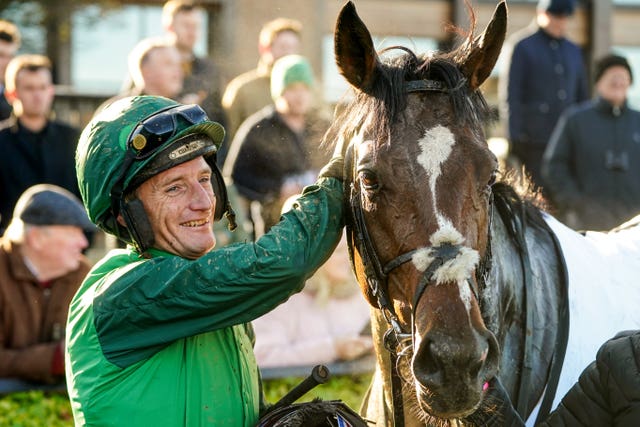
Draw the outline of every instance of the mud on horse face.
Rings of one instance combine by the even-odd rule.
[[[465,417],[475,411],[482,402],[484,384],[498,372],[499,348],[495,337],[486,327],[482,315],[483,265],[489,258],[490,193],[497,168],[496,158],[489,150],[483,133],[483,120],[487,117],[488,108],[478,88],[489,75],[498,57],[506,32],[506,5],[500,2],[484,33],[473,39],[473,25],[466,43],[450,53],[422,57],[401,46],[402,55],[383,60],[375,51],[370,34],[350,1],[342,9],[335,29],[335,55],[339,70],[355,90],[355,96],[328,134],[349,142],[345,183],[351,214],[347,221],[354,270],[365,297],[391,325],[385,339],[387,348],[398,355],[398,368],[404,379],[405,401],[410,387],[414,406],[409,412],[424,420],[430,417],[448,419]],[[378,344],[377,353],[385,350]]]

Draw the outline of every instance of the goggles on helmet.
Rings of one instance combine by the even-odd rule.
[[[123,196],[124,186],[128,171],[134,161],[146,159],[162,147],[177,134],[178,126],[178,118],[180,117],[192,125],[207,121],[208,117],[205,112],[200,106],[194,104],[172,106],[154,113],[141,121],[134,128],[127,139],[126,148],[126,156],[120,173],[110,193],[112,212],[116,217],[120,210],[120,203]]]
[[[152,154],[160,147],[176,135],[178,127],[177,118],[181,117],[192,125],[209,120],[204,110],[198,105],[179,105],[155,113],[142,121],[134,128],[127,140],[127,149],[135,153],[135,159],[139,160],[146,158]]]

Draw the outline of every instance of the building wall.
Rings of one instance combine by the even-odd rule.
[[[208,51],[221,69],[225,82],[256,65],[258,58],[257,40],[260,29],[265,22],[280,16],[286,16],[300,20],[303,25],[303,54],[309,58],[318,76],[322,79],[331,59],[331,39],[337,15],[345,1],[337,0],[203,0],[204,5],[208,13]],[[423,38],[432,39],[436,42],[446,42],[451,36],[445,29],[447,23],[454,21],[458,17],[457,26],[467,28],[467,13],[462,0],[354,0],[359,14],[375,37],[403,36],[411,44],[411,38]],[[580,2],[574,18],[570,24],[569,37],[583,46],[588,59],[608,50],[612,46],[627,46],[638,49],[638,60],[640,61],[640,33],[635,28],[640,20],[640,0],[638,6],[612,6],[611,0],[593,0],[586,2]],[[509,18],[508,35],[528,25],[535,15],[535,1],[508,0]],[[60,109],[70,111],[70,117],[80,125],[89,114],[74,112],[75,107],[86,103],[71,102],[78,94],[72,85],[57,102]],[[477,16],[477,32],[483,30],[489,20],[497,2],[490,0],[476,0],[472,2]],[[490,102],[494,101],[497,76],[497,70],[484,88]],[[130,0],[128,4],[162,6],[164,0]],[[124,51],[113,54],[126,55]],[[64,105],[67,98],[71,101]]]

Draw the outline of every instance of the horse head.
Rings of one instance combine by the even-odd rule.
[[[507,19],[505,2],[498,5],[488,26],[480,36],[473,38],[473,25],[466,42],[452,52],[430,55],[418,55],[403,47],[397,47],[401,55],[392,56],[376,53],[370,33],[359,17],[353,4],[349,1],[341,11],[335,28],[335,55],[339,70],[354,89],[354,96],[327,134],[329,138],[342,138],[347,146],[345,182],[350,214],[347,223],[354,271],[366,298],[390,324],[385,344],[403,367],[405,393],[409,386],[418,416],[445,419],[466,417],[481,405],[486,384],[498,371],[500,352],[496,338],[486,327],[482,312],[483,266],[490,256],[489,231],[491,212],[491,191],[498,165],[485,140],[483,124],[490,112],[478,88],[495,66],[505,35]]]

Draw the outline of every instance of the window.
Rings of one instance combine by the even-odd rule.
[[[98,9],[94,6],[89,6],[74,14],[72,35],[71,72],[74,89],[83,92],[93,92],[107,95],[119,92],[127,75],[127,56],[136,43],[145,37],[160,36],[164,33],[161,24],[161,6],[136,6],[130,5],[110,12],[96,20]],[[200,39],[195,49],[197,54],[206,55],[206,14],[203,15]]]

